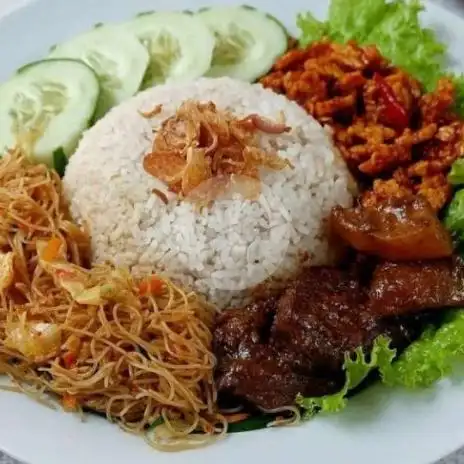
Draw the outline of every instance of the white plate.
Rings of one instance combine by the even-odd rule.
[[[84,424],[74,415],[49,410],[20,395],[0,392],[0,448],[31,464],[119,464],[155,462],[159,464],[207,464],[215,462],[226,464],[249,463],[262,461],[268,464],[282,464],[291,460],[311,463],[402,464],[428,464],[451,452],[464,444],[464,389],[457,376],[429,391],[417,393],[397,392],[378,387],[372,389],[351,401],[347,411],[336,417],[319,417],[310,423],[294,428],[268,430],[234,435],[220,443],[199,451],[176,454],[155,453],[142,439],[124,433],[101,419],[90,417]],[[0,21],[0,81],[4,80],[20,65],[45,55],[49,47],[55,43],[71,37],[98,22],[125,20],[139,12],[154,9],[193,9],[206,5],[200,0],[39,0]],[[450,45],[453,66],[458,70],[464,70],[464,21],[434,4],[429,6],[423,22],[437,30]],[[323,0],[287,0],[283,1],[247,0],[247,2],[270,12],[292,29],[297,11],[310,9],[322,18],[326,15],[327,2]],[[232,0],[209,0],[204,3],[237,3]]]

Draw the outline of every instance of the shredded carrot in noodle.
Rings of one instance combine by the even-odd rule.
[[[51,261],[55,259],[58,255],[62,244],[61,240],[58,238],[52,238],[52,239],[48,241],[46,249],[44,251],[43,259],[46,261]]]
[[[227,422],[230,424],[238,423],[243,421],[250,417],[250,414],[246,413],[235,413],[237,414],[233,414],[224,416]]]

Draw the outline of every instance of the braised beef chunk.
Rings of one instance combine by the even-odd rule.
[[[277,299],[270,298],[252,304],[246,308],[225,312],[218,318],[214,335],[214,351],[219,360],[216,372],[218,389],[238,397],[266,409],[273,409],[280,406],[291,403],[297,393],[305,390],[306,378],[292,371],[287,363],[283,362],[283,356],[276,352],[273,346],[268,343],[269,339],[271,326],[276,309]]]
[[[413,328],[419,325],[416,321],[380,318],[372,310],[368,300],[368,289],[358,283],[357,275],[353,272],[323,267],[313,267],[305,270],[278,299],[274,298],[251,305],[247,308],[226,311],[219,319],[214,334],[214,347],[218,360],[216,379],[219,393],[240,398],[264,409],[272,409],[293,404],[297,393],[307,396],[319,396],[337,391],[344,382],[342,368],[344,354],[361,346],[369,348],[378,335],[384,334],[392,338],[394,347],[403,347],[419,334]]]
[[[287,290],[279,300],[272,330],[272,341],[276,346],[286,347],[305,357],[307,364],[315,368],[338,369],[346,352],[371,342],[380,331],[365,306],[366,298],[365,290],[360,287],[356,278],[349,273],[335,268],[314,267],[306,270]]]
[[[373,205],[359,205],[353,208],[334,207],[330,219],[331,230],[350,246],[361,252],[371,254],[392,261],[405,261],[434,259],[450,257],[453,251],[451,237],[439,220],[434,211],[427,201],[418,196],[409,198],[392,198]]]
[[[343,379],[325,378],[312,378],[307,356],[272,342],[271,337],[272,326],[277,307],[277,299],[271,298],[252,304],[246,308],[226,311],[218,319],[214,335],[214,351],[219,360],[216,374],[218,390],[243,399],[262,408],[269,410],[293,403],[297,393],[317,396],[336,391]]]
[[[375,270],[369,294],[373,310],[379,316],[397,315],[420,311],[426,309],[453,307],[464,305],[464,263],[459,257],[454,259],[419,262],[392,263],[388,262],[380,264]]]
[[[268,344],[247,352],[247,356],[235,358],[222,358],[217,371],[217,387],[219,391],[242,399],[265,410],[272,410],[287,405],[293,404],[297,394],[301,393],[310,396],[318,396],[337,391],[341,385],[342,379],[330,378],[313,378],[308,374],[300,374],[297,369],[292,369],[292,360],[280,355],[273,346]]]
[[[273,359],[266,356],[267,350],[263,349],[261,353],[264,356],[259,356],[259,352],[254,353],[252,359],[231,359],[222,366],[217,385],[220,391],[226,391],[251,403],[266,409],[273,409],[286,404],[291,404],[298,393],[305,390],[306,378],[293,372],[286,366],[281,366]],[[272,350],[268,351],[270,355]]]
[[[253,348],[267,339],[265,332],[269,332],[276,306],[278,300],[270,298],[253,304],[245,308],[231,311],[226,311],[219,316],[216,323],[215,336],[213,343],[214,353],[218,356],[233,356],[237,357],[241,353],[245,354]]]

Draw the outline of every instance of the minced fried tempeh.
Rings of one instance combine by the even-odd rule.
[[[452,81],[445,78],[440,80],[435,91],[426,94],[418,81],[392,65],[383,57],[375,46],[358,46],[354,41],[343,45],[324,40],[302,49],[291,50],[276,62],[272,71],[260,81],[263,85],[296,101],[323,124],[333,126],[335,142],[354,174],[368,186],[363,200],[369,205],[391,198],[420,193],[437,210],[441,209],[450,198],[451,192],[446,176],[452,164],[464,152],[464,123],[451,111],[455,98],[455,90]]]

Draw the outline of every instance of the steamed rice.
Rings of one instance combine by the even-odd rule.
[[[250,288],[270,277],[281,278],[292,274],[299,267],[303,253],[307,254],[312,263],[325,263],[330,259],[324,231],[324,219],[336,203],[347,207],[352,201],[350,176],[333,145],[329,134],[298,105],[261,87],[226,78],[216,79],[201,79],[192,83],[162,85],[146,91],[117,107],[85,134],[75,154],[68,165],[64,182],[74,218],[88,227],[91,233],[95,262],[108,262],[131,267],[134,271],[161,270],[182,284],[201,292],[221,308],[231,304],[241,304]],[[142,165],[143,157],[151,149],[154,129],[159,128],[162,121],[174,114],[181,103],[187,99],[215,102],[219,110],[229,110],[240,118],[254,112],[277,121],[285,114],[285,121],[293,130],[288,134],[260,136],[263,148],[277,149],[280,156],[290,160],[295,169],[261,172],[262,192],[259,201],[246,201],[241,198],[217,201],[209,210],[199,213],[187,202],[170,201],[167,205],[151,191],[155,188],[173,197],[165,185],[145,172]],[[161,113],[148,121],[139,111],[148,111],[159,104],[163,105]]]

